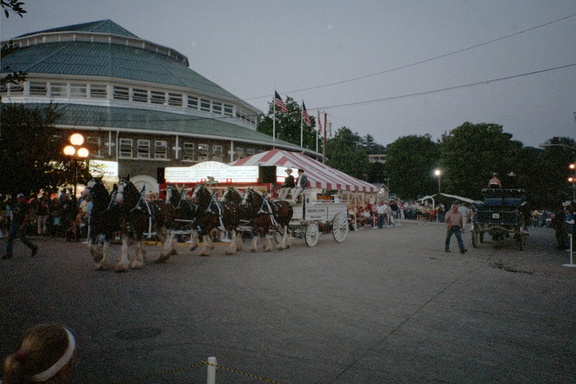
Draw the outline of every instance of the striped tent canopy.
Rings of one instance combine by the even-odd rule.
[[[257,154],[249,157],[243,158],[231,163],[232,166],[248,166],[252,165],[263,166],[278,166],[291,168],[295,170],[299,169],[303,169],[310,183],[310,187],[328,190],[335,190],[359,192],[376,192],[376,187],[369,183],[358,179],[328,166],[301,153],[292,152],[278,149],[274,149],[269,151]]]

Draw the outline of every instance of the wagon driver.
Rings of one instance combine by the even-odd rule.
[[[499,178],[497,173],[493,173],[493,177],[489,180],[488,187],[491,188],[502,188],[502,184]]]
[[[288,195],[288,194],[295,186],[295,180],[293,176],[292,175],[293,170],[289,168],[284,171],[287,173],[287,177],[286,177],[284,182],[278,192],[278,199],[285,200]]]
[[[291,192],[293,202],[297,202],[298,197],[303,190],[307,188],[307,186],[308,180],[306,175],[304,175],[304,170],[302,169],[298,169],[298,177],[295,188],[293,188]]]

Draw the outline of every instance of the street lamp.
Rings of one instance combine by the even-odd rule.
[[[74,162],[74,197],[76,200],[77,190],[77,177],[78,159],[86,159],[89,155],[89,150],[82,146],[85,140],[83,135],[79,133],[75,133],[70,136],[69,141],[71,145],[64,146],[63,152],[65,155],[71,157]]]
[[[438,176],[438,193],[441,194],[441,175],[442,173],[440,169],[436,169],[434,170],[434,174],[437,178]]]
[[[568,182],[572,184],[572,188],[573,196],[572,201],[576,201],[576,191],[575,187],[576,177],[576,165],[575,163],[571,163],[570,165],[569,163],[569,168],[572,172],[573,173],[572,176],[568,177]]]

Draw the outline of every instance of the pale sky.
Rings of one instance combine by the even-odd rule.
[[[1,39],[6,40],[25,33],[80,23],[110,19],[141,38],[175,49],[189,58],[190,68],[265,112],[275,88],[285,100],[286,94],[301,103],[303,99],[310,114],[317,117],[317,109],[326,113],[334,131],[344,125],[362,136],[370,133],[378,144],[388,145],[401,136],[430,134],[434,140],[465,122],[498,124],[527,146],[535,146],[555,136],[576,137],[576,1],[572,0],[345,0],[227,0],[194,1],[186,0],[24,0],[27,13],[22,19],[13,13],[8,19],[1,15]]]

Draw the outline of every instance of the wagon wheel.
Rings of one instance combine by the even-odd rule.
[[[519,250],[522,251],[524,247],[526,239],[526,238],[525,234],[519,234],[518,236]]]
[[[349,231],[349,228],[347,216],[344,212],[338,212],[334,218],[332,224],[332,233],[334,238],[336,242],[340,243],[344,241]]]
[[[479,244],[479,230],[476,228],[475,228],[471,230],[472,240],[472,244],[474,248],[477,248]]]
[[[305,230],[305,240],[306,244],[310,247],[314,247],[317,243],[320,235],[319,227],[316,223],[312,222],[313,223],[309,223]]]
[[[526,232],[525,232],[523,227],[521,227],[519,233],[517,234],[516,235],[518,243],[519,249],[521,251],[522,251],[525,245],[526,241]]]

